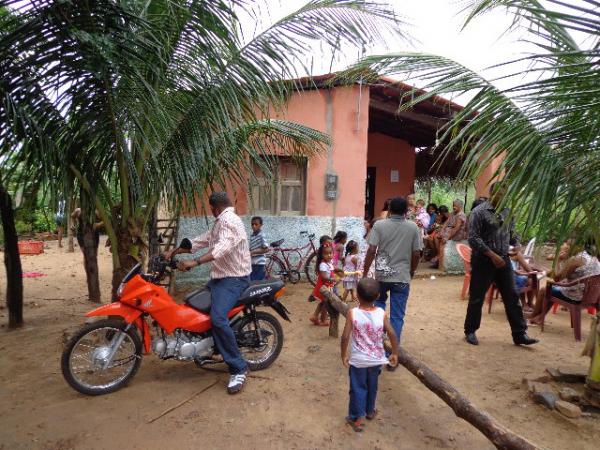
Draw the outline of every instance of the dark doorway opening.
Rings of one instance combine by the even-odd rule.
[[[375,196],[376,174],[376,167],[367,167],[366,185],[365,192],[365,219],[370,220],[374,218],[375,214]]]

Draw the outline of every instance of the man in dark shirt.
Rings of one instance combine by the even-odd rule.
[[[480,326],[482,309],[486,293],[493,281],[501,294],[515,345],[529,345],[537,343],[537,339],[530,338],[526,333],[527,327],[519,301],[519,297],[515,287],[513,271],[508,254],[510,245],[519,246],[518,237],[514,232],[514,222],[506,222],[510,211],[506,208],[499,212],[495,211],[505,195],[505,188],[498,183],[493,183],[490,189],[491,199],[479,205],[471,212],[469,226],[469,243],[472,249],[471,264],[471,275],[469,301],[464,327],[465,339],[469,344],[478,345],[478,340],[475,333]]]

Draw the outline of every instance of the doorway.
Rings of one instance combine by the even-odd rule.
[[[365,193],[365,218],[370,220],[374,218],[375,214],[375,197],[376,175],[376,167],[367,167],[367,171]]]

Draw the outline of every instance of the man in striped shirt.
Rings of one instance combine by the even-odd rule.
[[[203,248],[208,248],[207,252],[198,258],[178,262],[178,269],[185,271],[205,263],[212,263],[211,278],[206,287],[211,292],[212,302],[210,313],[215,344],[229,367],[230,379],[227,390],[231,395],[240,392],[245,384],[248,367],[238,348],[235,335],[230,325],[227,315],[237,302],[243,292],[249,285],[249,277],[251,270],[251,259],[246,232],[240,217],[235,214],[231,201],[225,192],[217,192],[210,195],[209,204],[216,219],[211,230],[192,240],[192,248],[189,252],[194,253]],[[179,250],[167,256],[171,257],[183,251]]]

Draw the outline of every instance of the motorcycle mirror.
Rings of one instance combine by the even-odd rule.
[[[187,250],[191,250],[192,246],[190,239],[186,238],[184,238],[181,242],[179,246],[180,249]]]

